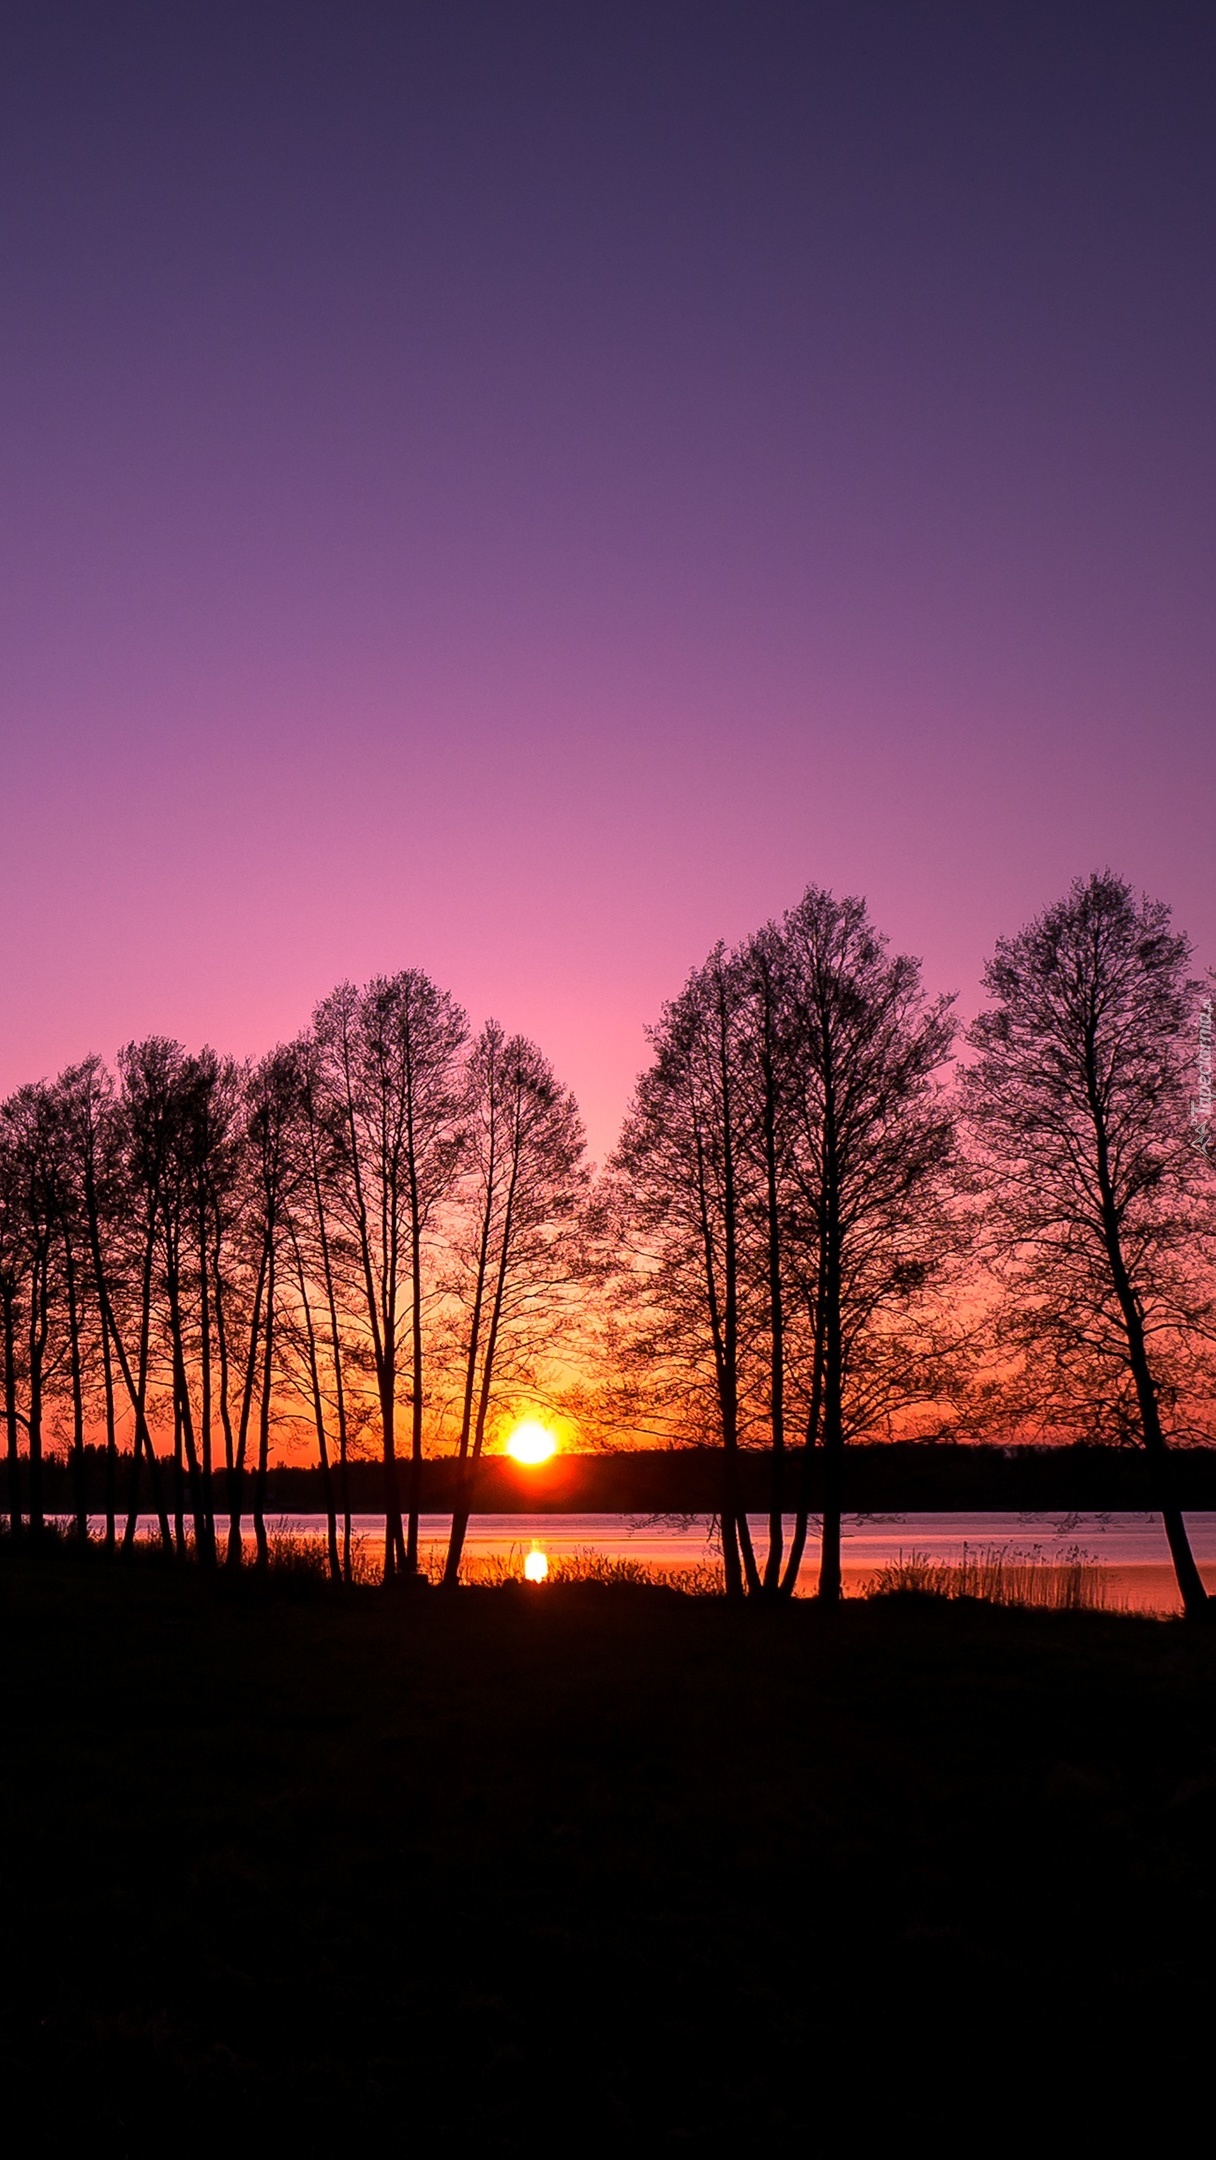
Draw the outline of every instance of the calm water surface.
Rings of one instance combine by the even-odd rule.
[[[971,1551],[1006,1550],[1010,1555],[1040,1552],[1046,1561],[1081,1555],[1103,1569],[1112,1601],[1140,1610],[1170,1613],[1181,1609],[1160,1517],[1142,1514],[908,1513],[845,1517],[842,1560],[847,1591],[859,1594],[880,1567],[915,1552],[936,1560],[959,1561],[965,1544]],[[719,1558],[712,1517],[664,1519],[607,1515],[538,1516],[475,1517],[466,1548],[470,1556],[526,1553],[535,1543],[551,1558],[589,1548],[610,1556],[628,1556],[667,1568]],[[1208,1590],[1216,1593],[1216,1513],[1195,1513],[1186,1518],[1193,1548]],[[818,1524],[809,1536],[798,1588],[803,1595],[814,1591],[819,1562]],[[422,1518],[422,1542],[440,1542],[447,1532],[444,1518]],[[760,1549],[767,1537],[767,1518],[752,1516],[752,1533]]]
[[[960,1560],[964,1545],[972,1551],[1005,1550],[1010,1556],[1039,1552],[1046,1561],[1081,1555],[1104,1570],[1110,1602],[1162,1615],[1180,1610],[1165,1537],[1158,1517],[1142,1514],[906,1513],[845,1517],[843,1558],[846,1590],[857,1595],[882,1565],[914,1552],[935,1560]],[[719,1558],[712,1517],[648,1517],[611,1514],[476,1515],[470,1527],[465,1553],[471,1562],[499,1559],[522,1571],[524,1556],[537,1547],[552,1561],[584,1550],[668,1568],[687,1567]],[[1216,1512],[1190,1514],[1186,1522],[1208,1591],[1216,1592]],[[324,1518],[314,1515],[275,1517],[273,1529],[313,1537],[324,1533]],[[447,1517],[424,1516],[421,1523],[422,1547],[439,1556],[447,1539]],[[352,1526],[371,1561],[382,1536],[382,1522],[375,1516],[359,1515]],[[819,1557],[817,1525],[809,1538],[799,1588],[804,1595],[814,1590]],[[751,1517],[754,1536],[761,1545],[767,1534],[766,1518]]]

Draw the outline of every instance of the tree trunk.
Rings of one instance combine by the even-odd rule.
[[[1151,1372],[1140,1311],[1123,1263],[1117,1229],[1109,1247],[1116,1290],[1128,1340],[1129,1358],[1137,1396],[1144,1445],[1152,1466],[1158,1501],[1186,1617],[1191,1619],[1207,1617],[1210,1601],[1192,1552],[1183,1514],[1174,1496],[1174,1477],[1171,1453],[1161,1423],[1155,1384]]]
[[[781,1223],[778,1186],[775,1073],[771,1041],[771,1018],[766,981],[762,1067],[766,1221],[769,1299],[771,1478],[768,1550],[763,1580],[764,1594],[774,1599],[780,1592],[784,1539],[784,1467],[785,1443],[784,1386],[784,1308],[781,1260]]]
[[[411,1134],[411,1154],[410,1175],[412,1299],[411,1332],[411,1446],[408,1479],[408,1502],[406,1571],[410,1576],[417,1574],[423,1447],[423,1361],[421,1251],[421,1230],[419,1218],[419,1203],[413,1160],[413,1139]]]
[[[704,1261],[706,1302],[710,1322],[723,1449],[723,1487],[719,1521],[726,1594],[732,1602],[745,1595],[735,1489],[736,1475],[732,1449],[732,1396],[727,1377],[727,1344],[722,1324],[702,1133],[694,1102],[693,1111],[699,1219]]]
[[[269,1566],[269,1552],[265,1521],[265,1503],[268,1463],[270,1407],[273,1376],[273,1348],[275,1281],[275,1255],[272,1229],[267,1279],[265,1318],[263,1341],[263,1367],[259,1416],[259,1443],[254,1505],[254,1523],[258,1568],[264,1570]]]
[[[839,1312],[828,1307],[823,1434],[823,1499],[820,1570],[817,1595],[823,1603],[837,1604],[843,1596],[842,1565],[843,1436],[841,1393]]]
[[[449,1587],[457,1586],[460,1563],[472,1509],[477,1473],[483,1450],[487,1418],[491,1398],[504,1301],[511,1271],[516,1217],[516,1200],[520,1163],[521,1138],[516,1120],[512,1138],[511,1169],[504,1206],[502,1230],[494,1279],[494,1290],[486,1333],[476,1424],[467,1467],[462,1470],[457,1507],[453,1514],[444,1582]],[[488,1194],[479,1262],[478,1319],[491,1224],[493,1193]]]
[[[137,1383],[115,1318],[102,1251],[100,1214],[91,1159],[86,1166],[85,1183],[86,1217],[102,1324],[107,1396],[108,1480],[107,1548],[113,1552],[115,1525],[111,1520],[116,1508],[117,1457],[113,1410],[113,1378],[109,1352],[111,1345],[117,1353],[123,1381],[135,1417],[131,1501],[123,1542],[124,1552],[134,1543],[139,1495],[141,1449],[146,1443],[153,1491],[163,1545],[171,1550],[168,1521],[161,1500],[158,1467],[144,1413],[144,1393],[146,1389],[147,1327],[150,1298],[151,1247],[146,1240],[143,1288],[140,1379]]]
[[[28,1509],[31,1538],[36,1542],[42,1539],[45,1527],[42,1480],[43,1361],[47,1334],[46,1302],[48,1291],[44,1258],[40,1258],[32,1271],[28,1336],[29,1427],[28,1432],[28,1470],[29,1476]]]
[[[291,1233],[298,1285],[305,1323],[310,1389],[312,1398],[327,1529],[327,1545],[331,1576],[336,1581],[343,1579],[338,1547],[336,1514],[315,1332],[304,1266],[297,1235],[293,1225]]]
[[[101,1318],[103,1373],[106,1431],[105,1487],[105,1553],[112,1558],[115,1550],[116,1533],[117,1477],[117,1441],[112,1352],[108,1327],[103,1306]]]
[[[489,1149],[485,1175],[485,1199],[479,1236],[467,1349],[458,1458],[457,1486],[442,1585],[450,1591],[458,1587],[460,1565],[472,1507],[474,1480],[469,1464],[472,1421],[482,1319],[489,1264],[489,1250],[496,1185],[497,1156],[495,1114],[497,1106],[497,1093],[492,1091]]]
[[[1126,1265],[1111,1173],[1106,1119],[1098,1084],[1092,1025],[1086,1045],[1086,1076],[1089,1107],[1095,1135],[1103,1237],[1127,1341],[1129,1363],[1135,1385],[1143,1443],[1152,1465],[1159,1506],[1187,1619],[1206,1618],[1210,1601],[1193,1556],[1183,1514],[1174,1495],[1171,1455],[1161,1424],[1156,1388],[1149,1361],[1140,1307]]]
[[[250,1340],[242,1393],[240,1422],[235,1446],[232,1442],[225,1383],[224,1408],[226,1434],[231,1450],[228,1484],[228,1505],[229,1523],[226,1564],[229,1569],[239,1569],[243,1560],[242,1537],[243,1485],[249,1423],[256,1380],[262,1304],[266,1280],[267,1252],[263,1243],[250,1326]],[[222,1350],[223,1368],[226,1373],[226,1357]]]
[[[476,1477],[482,1454],[492,1388],[502,1309],[509,1272],[513,1204],[516,1164],[506,1208],[493,1302],[486,1338],[476,1423],[468,1462],[462,1476],[462,1487],[452,1519],[444,1581],[446,1586],[455,1587],[475,1494]]]
[[[77,1543],[84,1550],[89,1540],[84,1442],[84,1415],[80,1316],[75,1266],[70,1236],[65,1233],[64,1241],[69,1333],[69,1358],[73,1421],[71,1453],[72,1457]]]
[[[839,1167],[834,1087],[830,1057],[825,1053],[824,1087],[823,1212],[824,1407],[823,1426],[824,1485],[821,1552],[818,1598],[825,1604],[838,1604],[842,1598],[841,1525],[843,1486],[843,1393],[841,1296],[842,1280]]]
[[[396,1444],[396,1333],[394,1316],[386,1315],[383,1326],[381,1367],[379,1376],[385,1516],[383,1574],[385,1582],[390,1582],[399,1567],[402,1573],[409,1572],[409,1555],[404,1540]]]
[[[141,1450],[146,1453],[162,1544],[167,1554],[173,1552],[173,1539],[162,1491],[159,1465],[146,1415],[146,1405],[150,1358],[152,1275],[154,1259],[155,1218],[153,1214],[146,1227],[141,1289],[140,1335],[137,1374],[134,1380],[121,1338],[115,1329],[114,1337],[125,1382],[133,1404],[135,1419],[131,1499],[123,1540],[124,1553],[133,1547],[137,1530],[140,1484]]]
[[[804,1555],[809,1525],[814,1452],[818,1443],[822,1409],[824,1352],[823,1305],[821,1287],[817,1286],[815,1304],[814,1339],[811,1398],[808,1410],[802,1457],[799,1499],[789,1553],[780,1591],[784,1598],[790,1598],[795,1594]],[[818,1273],[822,1279],[822,1256]]]
[[[182,1506],[180,1454],[184,1444],[194,1530],[196,1562],[206,1566],[209,1556],[206,1508],[193,1422],[180,1302],[180,1278],[175,1256],[169,1281],[170,1320],[176,1396],[178,1412],[175,1428],[175,1446],[178,1458],[178,1508],[180,1517]],[[179,1555],[185,1552],[183,1528],[178,1528]]]
[[[198,1207],[199,1313],[200,1319],[200,1418],[201,1464],[201,1505],[199,1511],[200,1533],[197,1557],[204,1566],[212,1569],[216,1563],[216,1547],[213,1454],[213,1413],[210,1282],[208,1258],[207,1209],[204,1197]]]
[[[340,1495],[343,1515],[342,1578],[348,1585],[351,1580],[351,1517],[348,1462],[348,1433],[340,1335],[328,1235],[325,1223],[324,1200],[315,1148],[315,1138],[309,1138],[312,1151],[314,1199],[323,1266],[334,1376],[338,1429]]]
[[[175,1376],[174,1405],[173,1465],[174,1531],[176,1553],[179,1561],[184,1560],[186,1552],[184,1506],[183,1451],[182,1447],[183,1419],[181,1391]]]
[[[739,1412],[738,1343],[738,1288],[739,1266],[733,1103],[728,1052],[727,1021],[723,1002],[720,1008],[719,1053],[722,1103],[725,1310],[724,1329],[724,1373],[726,1396],[723,1408],[726,1502],[733,1520],[747,1591],[751,1595],[759,1595],[761,1588],[741,1486],[738,1440]]]
[[[23,1529],[20,1484],[18,1413],[17,1409],[15,1353],[16,1338],[15,1297],[6,1285],[3,1296],[4,1370],[4,1390],[8,1500],[10,1532],[14,1545],[21,1543]]]
[[[834,1418],[825,1409],[824,1432],[824,1482],[820,1570],[817,1594],[820,1601],[829,1604],[839,1603],[843,1594],[842,1577],[842,1461],[843,1445],[838,1415]]]

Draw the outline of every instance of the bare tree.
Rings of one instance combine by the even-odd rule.
[[[889,957],[862,904],[811,889],[780,925],[770,925],[731,956],[718,947],[654,1030],[655,1061],[640,1081],[612,1168],[614,1226],[629,1252],[637,1309],[631,1349],[695,1400],[711,1401],[725,1459],[721,1527],[728,1594],[791,1596],[801,1567],[808,1525],[811,1451],[821,1451],[825,1488],[820,1594],[839,1598],[842,1453],[847,1436],[886,1427],[894,1414],[931,1398],[943,1380],[941,1331],[929,1327],[929,1301],[959,1243],[951,1207],[955,1151],[952,1117],[937,1077],[953,1038],[948,1000],[926,1000],[915,960]],[[741,1451],[766,1444],[771,1455],[768,1549],[761,1567],[742,1500]],[[802,1473],[792,1543],[785,1552],[782,1495],[790,1422],[802,1427]]]
[[[25,1199],[26,1182],[19,1122],[11,1101],[0,1105],[0,1353],[3,1357],[3,1371],[8,1513],[12,1540],[18,1544],[23,1534],[20,1470],[20,1423],[19,1393],[23,1372],[21,1355],[25,1302],[30,1288],[31,1254]]]
[[[53,1090],[44,1082],[23,1086],[0,1107],[1,1149],[6,1160],[15,1250],[13,1272],[23,1291],[24,1313],[21,1347],[26,1393],[25,1419],[28,1449],[28,1507],[30,1535],[37,1541],[45,1529],[43,1473],[47,1397],[55,1360],[54,1326],[58,1297],[61,1150]],[[6,1368],[16,1371],[16,1343],[6,1349]]]
[[[219,1060],[207,1049],[198,1056],[184,1058],[178,1077],[176,1112],[162,1178],[160,1233],[165,1332],[169,1354],[173,1402],[175,1531],[179,1555],[184,1555],[184,1468],[188,1475],[196,1557],[204,1565],[214,1564],[214,1517],[207,1504],[211,1497],[199,1450],[192,1372],[198,1373],[206,1424],[210,1423],[210,1300],[207,1289],[205,1251],[205,1208],[199,1208],[210,1137],[209,1100],[218,1075]]]
[[[92,1278],[82,1171],[80,1076],[71,1069],[44,1090],[44,1177],[49,1209],[58,1246],[60,1326],[66,1340],[67,1387],[71,1418],[69,1452],[72,1473],[76,1540],[83,1548],[89,1541],[85,1446],[86,1394],[90,1386],[93,1353],[100,1336],[93,1323],[96,1310],[96,1288]]]
[[[299,1077],[298,1129],[306,1195],[295,1250],[300,1299],[308,1348],[309,1379],[325,1487],[331,1567],[348,1583],[352,1574],[350,1475],[351,1421],[345,1367],[347,1357],[339,1317],[333,1231],[329,1219],[333,1187],[342,1159],[341,1134],[345,1128],[345,1117],[335,1118],[326,1094],[316,1041],[306,1038],[297,1045]],[[338,1480],[343,1522],[340,1560],[336,1555],[336,1513],[329,1467],[326,1401],[321,1382],[322,1342],[329,1369],[338,1452]],[[319,1293],[320,1315],[315,1310]]]
[[[785,1012],[784,1093],[791,1130],[785,1162],[789,1191],[791,1273],[801,1296],[811,1366],[804,1461],[808,1472],[816,1439],[822,1451],[824,1486],[819,1596],[830,1603],[840,1598],[843,1453],[847,1438],[882,1426],[896,1410],[935,1399],[946,1379],[951,1344],[933,1324],[931,1295],[949,1275],[963,1240],[954,1205],[957,1163],[954,1117],[939,1078],[955,1037],[950,998],[927,999],[915,958],[890,954],[861,901],[811,888],[783,924]],[[795,1585],[806,1535],[808,1510],[805,1484],[783,1584],[788,1595]]]
[[[79,1184],[79,1200],[99,1324],[106,1448],[104,1545],[108,1554],[115,1551],[118,1459],[115,1372],[115,1298],[113,1234],[122,1217],[123,1171],[113,1078],[101,1059],[92,1055],[60,1076],[66,1115],[71,1123]]]
[[[305,1228],[297,1213],[290,1211],[287,1224],[291,1269],[291,1305],[285,1293],[284,1333],[293,1356],[295,1369],[302,1368],[316,1434],[329,1563],[332,1580],[341,1581],[344,1573],[338,1539],[336,1498],[331,1464],[326,1397],[322,1374],[322,1338],[305,1249]],[[349,1551],[349,1528],[345,1541]]]
[[[1081,882],[1016,936],[999,942],[984,979],[992,1003],[969,1031],[977,1059],[965,1076],[966,1101],[987,1188],[992,1254],[1005,1283],[1010,1342],[1022,1353],[1031,1391],[1047,1414],[1135,1433],[1148,1453],[1185,1612],[1199,1616],[1208,1603],[1176,1499],[1164,1410],[1178,1415],[1213,1340],[1211,1269],[1216,1243],[1212,1174],[1190,1137],[1189,1104],[1201,985],[1188,976],[1191,947],[1171,926],[1170,911],[1105,870]]]
[[[663,1376],[670,1396],[695,1410],[712,1408],[724,1456],[721,1536],[728,1594],[760,1591],[760,1577],[744,1508],[738,1459],[751,1379],[749,1352],[762,1323],[755,1266],[748,1263],[746,1228],[756,1215],[754,1181],[741,1193],[740,1166],[755,1167],[744,1141],[753,1114],[741,1066],[746,990],[740,968],[719,945],[667,1008],[651,1036],[655,1061],[639,1081],[610,1170],[609,1224],[629,1262],[636,1320],[630,1347],[634,1361]]]
[[[771,1454],[771,1475],[767,1554],[763,1574],[763,1589],[770,1597],[781,1588],[784,1541],[783,1511],[787,1441],[787,1364],[795,1341],[789,1322],[789,1210],[786,1204],[793,1136],[788,979],[787,955],[781,934],[771,925],[746,942],[735,968],[740,984],[740,1060],[748,1113],[743,1120],[740,1137],[744,1161],[751,1160],[753,1174],[747,1181],[756,1257],[762,1280],[759,1287],[768,1345],[767,1407]]]
[[[344,984],[319,1007],[313,1023],[324,1082],[334,1109],[339,1161],[329,1187],[333,1203],[353,1250],[377,1382],[385,1484],[384,1574],[417,1574],[421,1467],[423,1455],[428,1246],[458,1170],[462,1147],[460,1057],[467,1035],[465,1015],[422,971],[409,970],[390,978],[378,978],[361,991]],[[396,1418],[403,1327],[409,1346],[410,1443],[407,1532],[404,1536],[397,1463]]]
[[[339,1352],[331,1373],[326,1358],[338,1341],[336,1311],[332,1333],[326,1327],[326,1281],[332,1294],[333,1279],[325,1214],[324,1157],[328,1154],[323,1120],[319,1112],[315,1045],[307,1039],[290,1046],[291,1094],[290,1146],[292,1173],[284,1209],[285,1265],[281,1272],[279,1328],[283,1383],[308,1401],[316,1437],[330,1572],[335,1582],[344,1578],[344,1565],[338,1542],[337,1503],[331,1460],[330,1414],[337,1400],[339,1449],[345,1507],[344,1544],[349,1555],[349,1502],[345,1479],[346,1455],[345,1387]]]
[[[538,1356],[551,1355],[579,1273],[579,1226],[588,1184],[583,1126],[573,1096],[561,1087],[537,1046],[491,1022],[483,1029],[468,1060],[464,1114],[467,1142],[463,1219],[457,1235],[449,1287],[459,1315],[462,1342],[458,1485],[444,1575],[447,1588],[457,1584],[489,1415],[498,1389],[536,1385]]]
[[[197,1555],[204,1566],[215,1565],[217,1551],[214,1468],[219,1328],[217,1279],[224,1230],[231,1222],[241,1172],[245,1075],[233,1060],[221,1058],[209,1047],[190,1059],[183,1075],[182,1113],[176,1137],[177,1202],[174,1221],[178,1251],[171,1275],[175,1282],[176,1333],[175,1338],[184,1437],[188,1438],[195,1482],[195,1534]],[[195,1411],[190,1384],[192,1373],[197,1384],[197,1452],[194,1446]]]
[[[261,1296],[255,1296],[248,1371],[253,1368],[259,1323],[261,1332],[258,1435],[253,1517],[258,1566],[264,1568],[270,1563],[265,1514],[271,1424],[276,1378],[276,1323],[281,1295],[280,1282],[291,1253],[292,1211],[303,1173],[295,1143],[299,1094],[299,1066],[295,1049],[281,1047],[262,1060],[250,1076],[248,1091],[248,1139],[253,1200],[253,1226],[258,1248],[258,1282]],[[248,1426],[247,1412],[243,1417],[243,1434]]]
[[[127,1045],[118,1056],[120,1084],[115,1121],[124,1177],[111,1235],[115,1256],[112,1272],[120,1287],[111,1308],[112,1340],[134,1418],[132,1484],[122,1547],[129,1549],[137,1535],[141,1456],[147,1461],[162,1542],[172,1552],[173,1542],[149,1416],[155,1346],[154,1324],[158,1285],[157,1266],[166,1184],[180,1116],[184,1052],[180,1045],[162,1037]]]
[[[224,1565],[236,1569],[243,1564],[244,1483],[250,1428],[256,1396],[268,1259],[256,1148],[252,1131],[253,1074],[228,1061],[215,1076],[205,1108],[208,1130],[196,1131],[191,1141],[197,1189],[200,1345],[205,1324],[214,1344],[214,1376],[211,1383],[223,1438],[228,1520]]]

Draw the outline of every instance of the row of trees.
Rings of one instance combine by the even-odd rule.
[[[792,1595],[807,1534],[810,1465],[822,1460],[823,1522],[820,1595],[840,1597],[841,1461],[848,1436],[889,1431],[918,1406],[937,1428],[963,1405],[970,1420],[1140,1441],[1149,1452],[1185,1609],[1196,1614],[1207,1602],[1173,1490],[1166,1430],[1192,1438],[1209,1428],[1216,1321],[1216,1211],[1210,1166],[1190,1114],[1203,986],[1189,975],[1190,946],[1170,928],[1169,913],[1108,873],[1093,876],[998,950],[984,977],[991,1004],[971,1028],[956,1086],[944,1078],[956,1030],[948,1000],[925,997],[916,961],[889,953],[860,903],[811,889],[796,908],[730,953],[716,948],[653,1030],[654,1062],[637,1089],[613,1171],[611,1198],[633,1323],[620,1332],[620,1362],[641,1356],[668,1378],[670,1403],[711,1409],[727,1462],[721,1527],[728,1587],[763,1598]],[[738,1455],[747,1443],[770,1448],[774,1475],[766,1547],[759,1553],[739,1500]],[[800,1457],[800,1493],[788,1546],[781,1502],[791,1445]]]
[[[220,1556],[215,1470],[222,1461],[228,1506],[226,1560],[241,1564],[244,1496],[250,1486],[257,1558],[266,1563],[265,1492],[274,1424],[288,1415],[311,1420],[325,1497],[330,1564],[335,1576],[351,1573],[348,1463],[374,1440],[384,1467],[386,1578],[418,1569],[419,1476],[427,1409],[447,1422],[466,1480],[448,1562],[455,1578],[475,1473],[496,1404],[540,1380],[549,1340],[578,1279],[587,1175],[578,1109],[535,1046],[491,1023],[472,1041],[462,1012],[424,974],[414,971],[331,994],[303,1038],[249,1067],[158,1038],[125,1048],[114,1076],[94,1057],[50,1082],[24,1087],[0,1107],[0,1316],[12,1532],[22,1534],[17,1461],[25,1437],[29,1532],[43,1524],[42,1465],[51,1411],[66,1421],[76,1481],[76,1535],[86,1540],[86,1432],[103,1427],[108,1473],[104,1543],[134,1540],[141,1489],[150,1490],[164,1545],[212,1566]],[[130,1434],[127,1493],[119,1493],[120,1435]]]
[[[11,1495],[24,1433],[32,1527],[41,1521],[39,1473],[49,1414],[66,1421],[78,1474],[77,1534],[85,1536],[84,1435],[103,1423],[111,1475],[105,1541],[117,1542],[119,1428],[132,1436],[124,1541],[133,1538],[140,1477],[150,1482],[164,1543],[217,1559],[214,1465],[227,1469],[227,1560],[238,1563],[247,1471],[258,1557],[266,1559],[265,1487],[273,1427],[292,1407],[311,1421],[325,1491],[331,1569],[350,1572],[348,1461],[374,1437],[385,1471],[385,1576],[418,1569],[419,1470],[426,1444],[447,1446],[461,1466],[445,1579],[456,1582],[482,1451],[499,1406],[541,1386],[577,1329],[579,1363],[599,1373],[585,1406],[604,1429],[717,1439],[723,1449],[722,1544],[729,1591],[767,1599],[792,1595],[808,1535],[812,1465],[822,1465],[821,1596],[840,1596],[842,1455],[849,1438],[968,1421],[1140,1441],[1150,1453],[1186,1610],[1206,1602],[1171,1487],[1169,1441],[1205,1431],[1216,1328],[1214,1183],[1189,1110],[1201,990],[1167,912],[1107,873],[1092,877],[997,951],[955,1081],[952,1001],[925,996],[917,961],[890,953],[860,902],[817,890],[731,953],[718,946],[663,1013],[614,1158],[593,1185],[576,1107],[536,1047],[491,1025],[474,1040],[454,1003],[417,971],[332,993],[301,1040],[248,1069],[159,1040],[127,1048],[114,1077],[95,1059],[0,1106],[0,1316]],[[759,1541],[741,1504],[740,1451],[761,1446],[771,1454],[773,1502]]]

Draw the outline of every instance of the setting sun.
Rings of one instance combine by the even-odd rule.
[[[553,1435],[537,1421],[526,1421],[517,1426],[508,1440],[506,1452],[517,1462],[530,1465],[540,1464],[550,1459],[556,1451],[557,1443]]]

